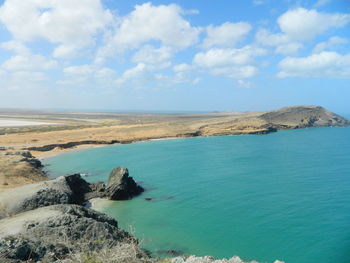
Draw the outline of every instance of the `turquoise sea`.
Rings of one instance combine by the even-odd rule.
[[[145,193],[131,201],[115,202],[102,210],[117,219],[121,227],[130,230],[141,240],[141,245],[156,254],[161,254],[168,250],[176,250],[186,254],[209,255],[216,257],[230,257],[236,254],[245,260],[256,260],[260,262],[272,262],[276,259],[283,260],[287,263],[350,263],[350,127],[345,128],[317,128],[281,131],[267,135],[225,136],[152,141],[79,150],[45,159],[44,163],[52,177],[79,172],[90,174],[88,181],[106,180],[111,169],[120,165],[128,167],[131,175],[147,189]],[[155,198],[146,202],[145,197]]]

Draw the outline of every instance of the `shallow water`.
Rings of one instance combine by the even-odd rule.
[[[128,167],[131,175],[147,189],[146,193],[130,201],[118,202],[102,209],[108,214],[116,218],[121,226],[128,230],[135,230],[134,234],[142,240],[142,246],[155,253],[170,250],[177,250],[187,254],[210,255],[217,257],[229,257],[237,255],[246,260],[257,260],[261,262],[273,262],[276,258],[291,263],[323,263],[334,262],[341,263],[350,262],[350,128],[346,128],[319,128],[283,131],[267,135],[231,136],[196,138],[161,141],[143,142],[126,145],[116,145],[75,151],[45,159],[44,163],[52,176],[79,172],[91,174],[87,179],[91,181],[106,180],[110,170],[116,166],[121,165]],[[144,197],[152,197],[154,201],[145,201]]]

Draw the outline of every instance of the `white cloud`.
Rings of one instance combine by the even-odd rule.
[[[329,3],[330,2],[332,1],[330,0],[318,0],[314,5],[314,7],[317,7],[315,8],[323,6]]]
[[[71,66],[63,68],[63,72],[66,78],[57,82],[59,85],[78,86],[84,88],[84,89],[89,88],[94,88],[98,87],[100,91],[109,88],[113,87],[115,78],[117,73],[112,69],[107,67],[102,67],[95,65],[86,64],[84,65]]]
[[[248,78],[253,76],[257,74],[258,72],[255,61],[255,57],[264,55],[267,52],[263,49],[249,46],[247,46],[240,49],[216,49],[214,48],[204,52],[197,53],[194,58],[194,64],[201,68],[207,69],[210,74],[217,75],[221,75],[234,78]]]
[[[194,85],[197,85],[201,80],[201,79],[197,77],[198,78],[193,79],[191,83]]]
[[[8,72],[0,70],[0,75],[2,75],[2,78],[0,78],[0,90],[4,90],[9,92],[16,91],[25,91],[32,90],[33,92],[37,92],[43,87],[43,83],[49,79],[44,73],[40,72],[24,71]]]
[[[241,88],[252,88],[252,83],[244,80],[239,79],[241,80],[237,80],[237,86]]]
[[[0,20],[12,34],[15,38],[24,41],[30,41],[41,38],[61,45],[54,51],[55,56],[71,55],[72,51],[94,43],[93,37],[99,30],[103,30],[106,25],[112,20],[112,16],[109,10],[105,10],[99,0],[25,0],[6,0],[0,9]]]
[[[303,45],[298,42],[291,41],[291,39],[285,34],[280,33],[274,34],[269,31],[265,29],[259,29],[255,37],[258,43],[268,46],[274,46],[275,48],[275,52],[281,54],[289,55],[293,55],[297,53],[303,46]]]
[[[282,44],[284,44],[290,42],[290,40],[287,35],[279,33],[280,34],[274,34],[269,31],[265,29],[259,29],[256,35],[256,40],[260,43],[264,45],[272,46],[276,46]]]
[[[79,76],[91,75],[94,71],[91,65],[85,64],[86,65],[74,66],[70,66],[63,69],[64,74],[71,76]]]
[[[70,58],[75,56],[77,48],[77,46],[69,44],[62,44],[60,45],[54,49],[53,53],[53,57],[58,58]]]
[[[312,40],[318,35],[332,28],[337,28],[345,26],[346,24],[350,22],[350,14],[344,14],[336,13],[332,14],[319,12],[315,10],[308,10],[304,8],[299,8],[295,9],[289,10],[280,16],[277,20],[281,32],[277,33],[272,33],[265,29],[260,29],[256,35],[256,41],[261,44],[268,46],[272,46],[276,47],[274,52],[287,55],[295,55],[304,45],[300,42]]]
[[[146,45],[137,51],[134,55],[132,59],[133,62],[146,64],[149,68],[156,69],[163,69],[171,66],[171,60],[174,54],[172,53],[174,52],[172,48],[164,46],[159,48],[155,48],[149,45]]]
[[[4,62],[1,66],[3,68],[7,70],[15,70],[13,71],[20,70],[46,70],[53,69],[57,67],[57,62],[53,60],[49,59],[44,56],[31,54],[26,54],[28,55],[17,55],[13,56]]]
[[[42,72],[35,72],[21,71],[17,71],[11,74],[16,81],[17,79],[19,83],[28,82],[26,81],[33,82],[41,82],[46,80],[49,78]],[[24,81],[21,81],[22,80]]]
[[[295,57],[288,57],[282,60],[279,64],[281,70],[278,74],[279,77],[315,77],[321,78],[325,77],[332,78],[350,78],[350,54],[342,55],[335,52],[328,52],[324,51],[318,54],[313,54],[307,57],[293,58]]]
[[[29,48],[27,48],[22,42],[12,40],[7,42],[0,43],[0,48],[17,53],[5,61],[0,65],[3,69],[15,71],[17,70],[21,71],[34,70],[47,70],[56,68],[58,65],[56,61],[41,55],[36,54],[32,54]]]
[[[192,68],[191,66],[185,63],[180,64],[174,65],[173,70],[175,72],[183,72],[191,70]]]
[[[297,42],[290,42],[292,43],[288,43],[280,45],[277,46],[275,52],[280,54],[289,55],[293,55],[297,53],[303,46],[303,45]]]
[[[104,68],[101,68],[96,71],[95,72],[95,77],[99,79],[106,79],[111,77],[115,78],[114,77],[116,73],[113,69],[106,67],[102,67]]]
[[[16,55],[7,60],[1,65],[3,69],[10,70],[46,70],[54,68],[58,65],[55,61],[46,59],[46,57],[39,55],[32,55],[26,56],[20,55]]]
[[[0,48],[17,53],[18,54],[29,54],[30,52],[30,50],[22,43],[18,41],[11,40],[11,41],[4,42],[0,43]]]
[[[332,37],[327,40],[328,41],[318,43],[314,48],[313,51],[313,53],[319,53],[325,50],[333,48],[338,45],[340,45],[349,43],[349,40],[345,38],[337,37]]]
[[[119,84],[121,84],[131,79],[137,79],[141,77],[146,71],[146,65],[143,63],[138,63],[136,66],[125,71],[120,78],[118,78],[116,82]]]
[[[309,10],[302,8],[296,8],[288,11],[279,17],[277,21],[282,32],[287,35],[289,39],[296,41],[300,41],[309,40],[331,28],[336,27],[342,27],[350,22],[350,14],[346,14],[336,13],[332,14],[319,12],[315,10]]]
[[[175,76],[172,78],[172,82],[175,84],[179,83],[183,83],[187,82],[192,84],[194,85],[198,84],[200,80],[198,77],[194,77],[193,74],[193,66],[190,65],[185,63],[181,63],[183,64],[178,64],[173,67],[173,71],[175,72]]]
[[[230,47],[234,46],[237,42],[241,41],[251,30],[251,25],[243,22],[235,23],[226,22],[221,25],[216,27],[211,25],[207,27],[206,32],[207,30],[207,37],[203,40],[202,47],[205,48],[210,48],[214,46],[226,47]]]
[[[80,78],[106,78],[114,76],[116,72],[110,68],[106,67],[101,67],[88,64],[83,65],[75,66],[70,66],[63,69],[63,72],[66,76],[76,78],[82,77]]]
[[[154,6],[150,3],[144,4],[135,6],[135,10],[131,12],[131,14],[122,19],[120,27],[118,28],[113,40],[113,44],[120,48],[136,48],[141,44],[153,40],[159,41],[167,46],[173,46],[179,48],[185,48],[194,44],[198,40],[199,29],[192,27],[189,22],[183,18],[184,11],[176,4]]]
[[[259,5],[263,5],[264,3],[264,1],[262,0],[253,0],[253,4],[258,6]]]
[[[159,88],[166,87],[170,87],[177,84],[184,83],[190,83],[194,85],[200,81],[191,73],[192,66],[185,64],[178,64],[173,67],[173,74],[165,71],[160,72],[156,70],[152,67],[143,63],[138,63],[137,65],[127,70],[115,81],[118,86],[126,86],[125,83],[129,87],[144,88],[150,86]]]

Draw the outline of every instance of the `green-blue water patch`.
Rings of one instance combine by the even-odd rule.
[[[131,201],[117,202],[105,208],[104,212],[116,218],[122,228],[135,230],[135,234],[141,241],[142,246],[154,253],[175,250],[186,254],[209,255],[216,257],[229,257],[237,255],[246,260],[256,260],[262,262],[272,262],[276,259],[284,260],[288,263],[343,263],[350,262],[350,127],[345,128],[318,128],[282,131],[267,135],[231,136],[195,138],[144,142],[125,145],[116,145],[75,151],[45,159],[44,163],[52,177],[79,172],[90,174],[88,181],[106,181],[111,169],[120,165],[128,167],[131,175],[147,189],[145,193]],[[147,201],[143,198],[155,198],[151,201]]]

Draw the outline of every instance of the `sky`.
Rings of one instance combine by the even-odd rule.
[[[145,1],[132,0],[124,1],[102,0],[0,0],[0,108],[71,109],[145,111],[247,111],[266,110],[295,105],[320,105],[340,114],[350,114],[350,0],[227,0],[205,1],[201,0]]]

